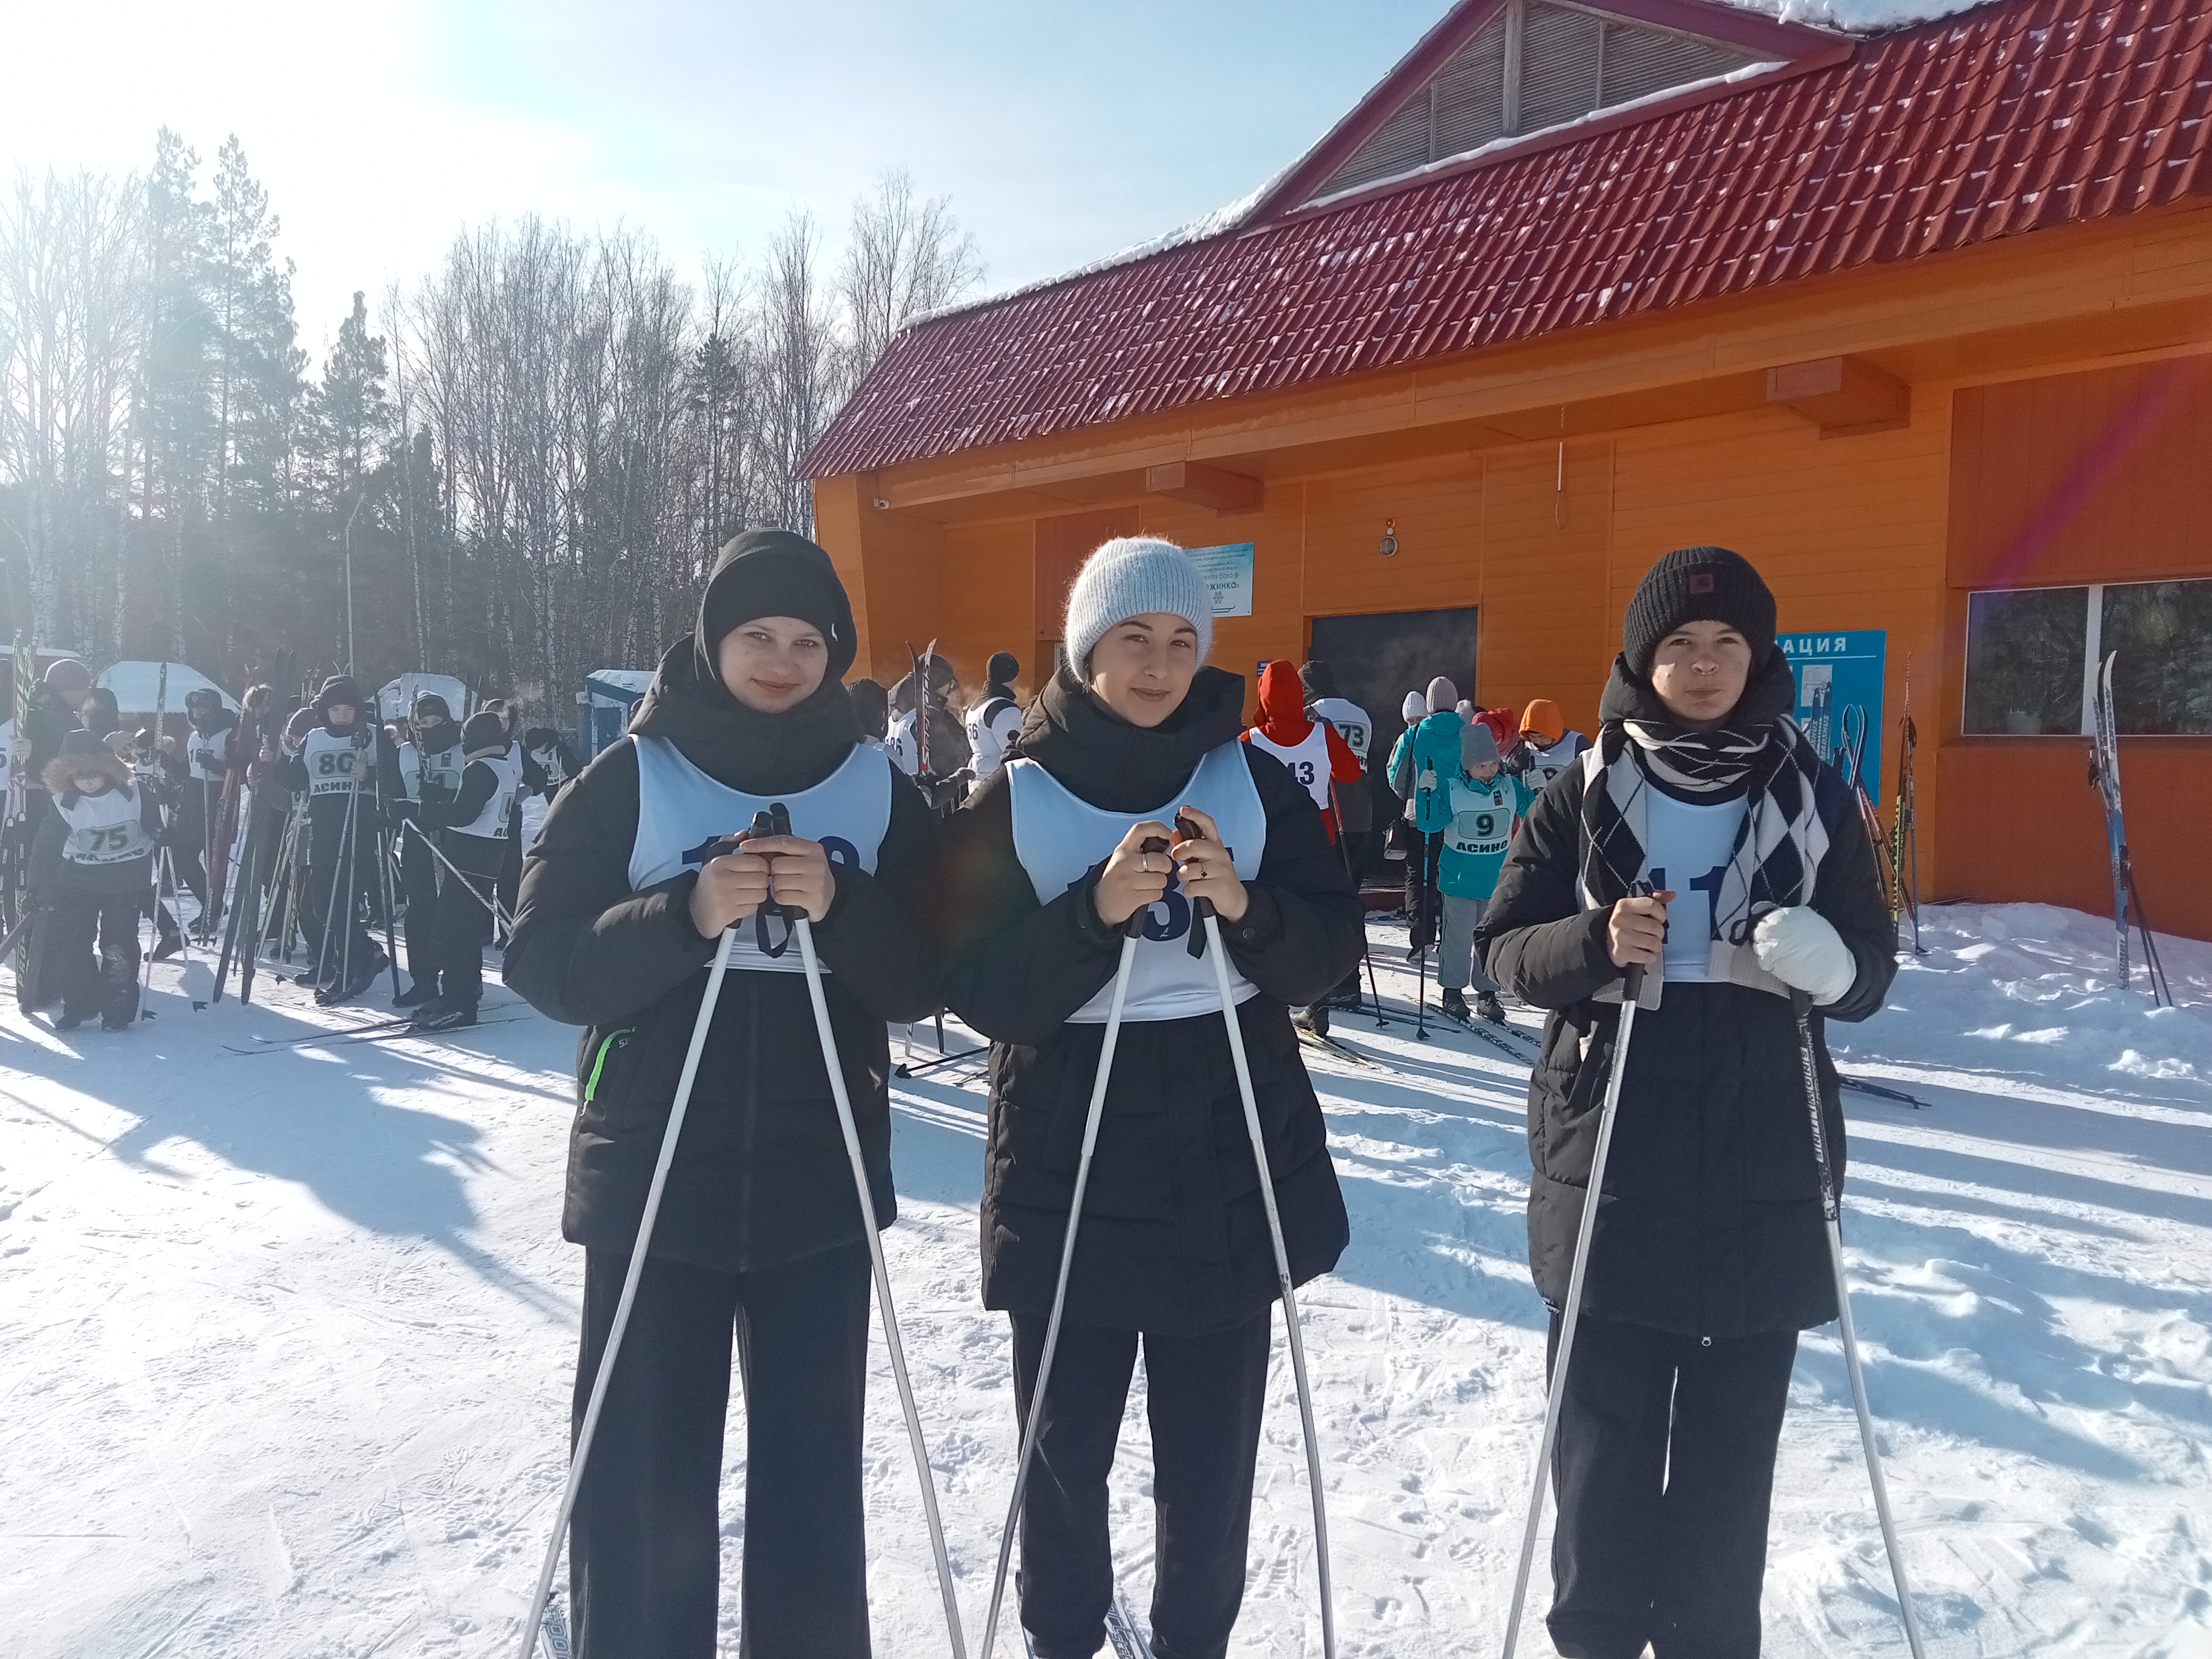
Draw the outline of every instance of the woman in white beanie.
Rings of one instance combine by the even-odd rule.
[[[1271,1245],[1211,964],[1192,957],[1194,901],[1212,901],[1226,944],[1293,1276],[1300,1284],[1332,1268],[1349,1232],[1321,1114],[1287,1012],[1324,995],[1359,955],[1359,905],[1309,793],[1277,760],[1242,742],[1243,678],[1204,665],[1212,623],[1206,583],[1184,551],[1162,540],[1109,541],[1083,567],[1068,600],[1063,660],[1028,712],[1012,756],[951,821],[942,890],[948,1005],[994,1041],[989,1150],[981,1218],[986,1304],[1012,1316],[1018,1411],[1028,1420],[1120,944],[1133,919],[1142,929],[1090,1179],[1037,1453],[1022,1513],[1021,1617],[1040,1659],[1087,1659],[1100,1649],[1113,1584],[1106,1485],[1139,1346],[1145,1350],[1158,1527],[1152,1650],[1161,1659],[1221,1659],[1244,1589],[1249,1516],[1277,1292]],[[1165,853],[1142,850],[1148,838],[1170,842],[1179,812],[1200,830]]]

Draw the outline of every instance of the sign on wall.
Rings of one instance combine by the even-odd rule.
[[[1212,599],[1212,614],[1217,617],[1247,617],[1253,614],[1255,544],[1249,542],[1186,550],[1208,583]]]
[[[1784,634],[1777,641],[1791,665],[1798,688],[1795,717],[1822,758],[1844,766],[1838,751],[1863,750],[1863,764],[1853,774],[1864,778],[1870,794],[1880,799],[1886,633],[1884,629]]]

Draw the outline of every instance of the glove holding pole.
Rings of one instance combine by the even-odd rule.
[[[1293,1282],[1247,1053],[1231,981],[1227,955],[1212,900],[1200,893],[1194,900],[1194,913],[1210,953],[1232,1062],[1237,1083],[1274,1259],[1303,1430],[1314,1516],[1324,1659],[1334,1659],[1335,1643],[1328,1536],[1320,1455]],[[1210,823],[1188,807],[1176,820],[1179,853],[1194,842],[1210,854],[1219,843]],[[1179,857],[1178,868],[1187,885],[1205,877],[1187,872],[1205,868]]]

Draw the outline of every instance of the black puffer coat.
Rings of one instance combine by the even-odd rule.
[[[628,873],[640,807],[637,750],[628,738],[603,752],[554,803],[526,865],[504,980],[549,1018],[585,1027],[578,1049],[578,1113],[572,1129],[563,1230],[569,1241],[605,1249],[631,1248],[716,945],[698,935],[689,916],[693,872],[634,893]],[[651,1253],[728,1272],[775,1266],[860,1239],[865,1229],[801,974],[733,971],[721,990],[653,1240]],[[909,782],[894,775],[891,816],[875,874],[839,868],[834,904],[813,933],[826,969],[826,996],[881,1224],[892,1220],[886,1020],[918,1019],[935,1006],[933,955],[915,919],[935,838],[934,823]],[[836,629],[822,688],[783,715],[762,715],[735,702],[714,676],[704,634],[671,649],[631,723],[632,733],[667,738],[692,764],[728,787],[770,797],[818,784],[848,757],[859,731],[840,679],[854,654],[849,610]],[[828,560],[811,543],[781,532],[755,532],[726,550],[715,582],[741,557]]]
[[[1048,1312],[1104,1026],[1065,1023],[1114,976],[1121,939],[1098,924],[1089,881],[1041,906],[1012,847],[1009,776],[1003,768],[975,792],[950,824],[941,896],[948,1005],[993,1040],[988,1178],[981,1218],[986,1305],[1038,1315]],[[1080,1325],[1189,1334],[1247,1318],[1279,1293],[1256,1173],[1222,1019],[1212,1012],[1199,1018],[1126,1024],[1120,1036],[1074,1261],[1066,1316]],[[1238,969],[1261,991],[1238,1007],[1295,1281],[1330,1270],[1349,1231],[1319,1108],[1285,1007],[1311,1003],[1342,978],[1359,955],[1359,905],[1308,793],[1274,758],[1241,744],[1267,816],[1267,848],[1245,915],[1222,930]],[[1159,728],[1140,729],[1118,718],[1063,668],[1030,709],[1016,749],[1081,799],[1108,811],[1144,812],[1172,800],[1207,752],[1238,736],[1244,683],[1219,670],[1201,669],[1184,703]]]
[[[1584,1307],[1595,1316],[1715,1339],[1814,1327],[1837,1316],[1794,1013],[1785,997],[1734,983],[1683,983],[1663,988],[1660,1007],[1638,1012],[1591,1252]],[[1538,1291],[1555,1307],[1565,1303],[1620,1008],[1589,998],[1622,977],[1609,958],[1607,911],[1579,908],[1583,773],[1578,765],[1554,777],[1522,824],[1476,935],[1491,973],[1515,994],[1551,1012],[1528,1093],[1530,1264]],[[1835,927],[1859,964],[1852,988],[1811,1019],[1832,1161],[1840,1182],[1845,1143],[1836,1075],[1821,1036],[1825,1019],[1863,1020],[1879,1010],[1895,971],[1894,936],[1871,846],[1851,793],[1834,771],[1822,769],[1814,798],[1831,842],[1818,872],[1814,908]],[[1778,653],[1740,705],[1735,725],[1771,720],[1795,700],[1787,665]],[[1618,664],[1601,703],[1601,719],[1668,719],[1650,689]]]

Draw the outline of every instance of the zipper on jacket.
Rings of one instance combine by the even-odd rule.
[[[634,1033],[635,1028],[621,1028],[608,1034],[598,1046],[593,1063],[586,1081],[584,1094],[584,1103],[587,1106],[593,1104],[605,1066],[611,1053],[618,1042],[626,1042]]]

